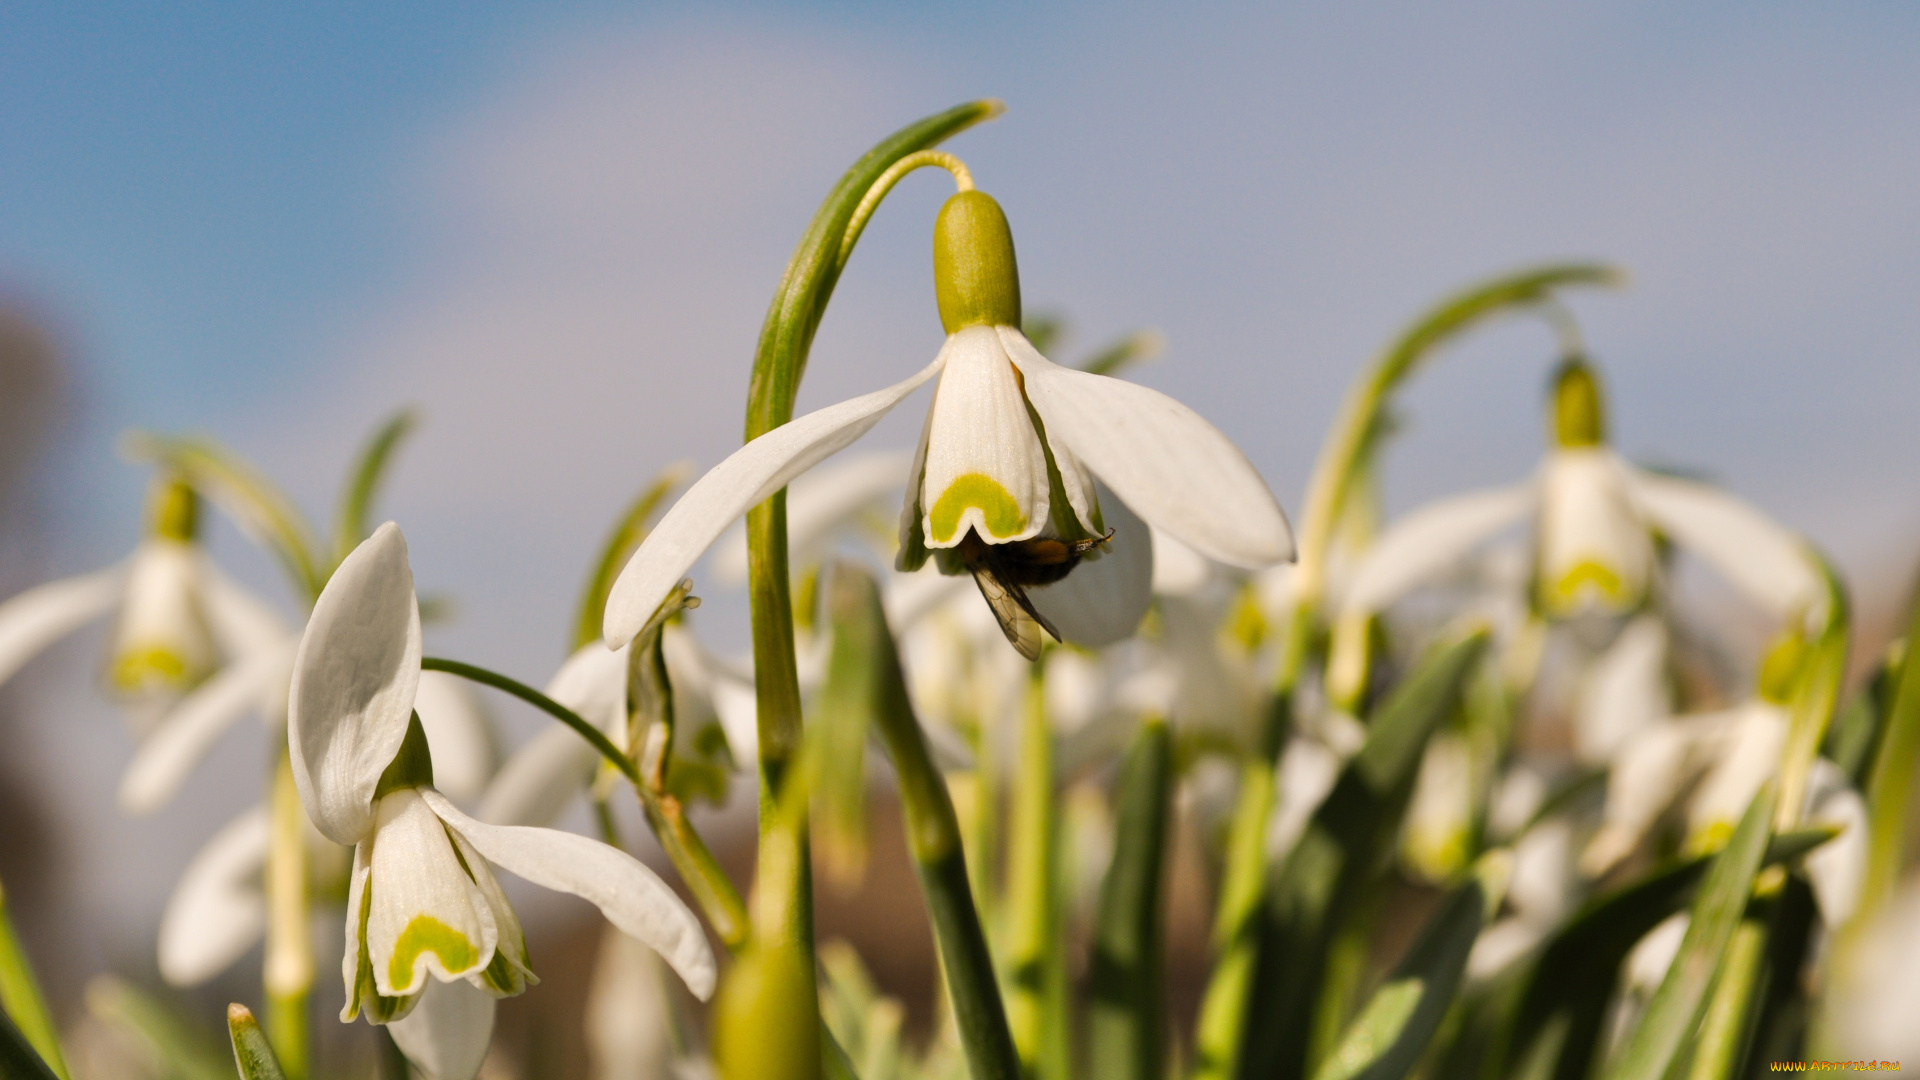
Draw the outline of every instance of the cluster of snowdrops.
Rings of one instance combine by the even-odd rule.
[[[259,805],[210,838],[182,875],[157,940],[160,974],[182,988],[220,975],[264,939],[261,1000],[229,1010],[233,1057],[243,1078],[330,1076],[311,1048],[318,957],[309,913],[329,909],[344,925],[342,1020],[383,1026],[396,1066],[434,1080],[472,1080],[486,1066],[498,999],[536,991],[536,968],[497,870],[590,900],[612,926],[591,1012],[602,1076],[1104,1078],[1732,1077],[1790,1058],[1878,1055],[1905,1030],[1898,1004],[1918,921],[1898,888],[1911,772],[1920,744],[1920,680],[1894,650],[1851,686],[1845,592],[1817,550],[1732,494],[1697,479],[1635,467],[1609,448],[1605,392],[1559,295],[1614,280],[1598,265],[1549,266],[1495,279],[1441,302],[1364,369],[1328,435],[1293,526],[1252,464],[1219,430],[1176,400],[1123,378],[1152,341],[1137,335],[1073,367],[1048,360],[1053,326],[1024,318],[1008,219],[939,142],[999,111],[979,102],[909,125],[860,158],[822,204],[776,293],[755,359],[744,447],[701,477],[665,471],[634,501],[591,570],[566,661],[543,686],[422,650],[422,612],[401,524],[372,525],[372,498],[411,422],[400,416],[360,452],[327,544],[273,485],[211,442],[142,435],[131,445],[156,470],[144,539],[125,563],[0,603],[0,679],[88,620],[112,618],[104,677],[139,739],[119,795],[130,815],[166,804],[228,726],[253,714],[285,733]],[[1507,316],[1544,325],[1545,454],[1531,475],[1382,521],[1375,482],[1399,388],[1460,334]],[[946,346],[902,383],[798,417],[791,415],[813,332],[870,214],[900,177],[921,166],[948,169],[958,189],[934,222],[934,283]],[[935,1023],[912,1038],[849,948],[813,939],[813,875],[857,881],[880,807],[901,822],[939,959]],[[307,617],[296,627],[218,571],[199,541],[205,507],[221,509],[279,560]],[[7,932],[0,1051],[19,1075],[68,1076],[61,1038]],[[1166,954],[1170,875],[1195,874],[1211,908],[1210,961],[1196,1017],[1170,1014]],[[757,791],[758,840],[750,882],[728,878],[689,811]],[[752,655],[722,658],[700,641],[693,591],[701,573],[752,598]],[[551,716],[553,727],[497,762],[476,693],[508,693]],[[842,451],[925,384],[932,402],[913,456]],[[652,832],[655,867],[630,855],[613,811],[631,798]],[[1721,587],[1692,611],[1676,577],[1697,568]],[[597,836],[553,828],[585,800]]]

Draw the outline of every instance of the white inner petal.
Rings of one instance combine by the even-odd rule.
[[[462,867],[445,827],[415,789],[403,789],[384,796],[376,806],[377,825],[372,847],[371,904],[366,936],[376,984],[383,995],[399,997],[420,991],[429,972],[443,982],[484,969],[492,958],[497,940],[496,922],[484,896]]]
[[[941,354],[946,361],[928,421],[922,508],[927,546],[934,548],[955,547],[971,528],[992,544],[1036,536],[1046,524],[1049,493],[1045,454],[1028,413],[1018,378],[993,327],[972,326],[951,335]]]

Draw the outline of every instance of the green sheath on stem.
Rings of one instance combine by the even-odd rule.
[[[251,1012],[238,1003],[229,1006],[228,1015],[229,1029],[237,1067],[242,1080],[289,1080],[267,1039]]]
[[[16,934],[4,890],[0,890],[0,1005],[20,1034],[56,1076],[66,1080],[68,1072],[60,1047],[57,1028]]]
[[[756,871],[756,910],[777,921],[754,926],[757,950],[786,950],[792,958],[769,967],[811,974],[814,964],[810,860],[804,816],[789,819],[778,809],[787,770],[802,741],[802,721],[790,589],[784,491],[748,512],[747,523],[751,614],[758,720],[761,842]],[[789,263],[764,322],[751,378],[744,435],[747,442],[789,421],[812,341],[847,255],[844,249],[848,224],[869,190],[894,163],[1001,112],[1000,103],[988,101],[966,104],[906,126],[873,148],[847,171],[819,208]],[[770,995],[760,1000],[783,1003],[805,1014],[804,1021],[774,1016],[760,1016],[755,1023],[774,1038],[783,1032],[818,1032],[818,1000],[808,995]],[[794,829],[793,836],[775,838],[773,832]]]
[[[1043,665],[1036,665],[1028,684],[1021,728],[1019,762],[1014,782],[1005,900],[1007,1010],[1015,1044],[1028,1075],[1039,1080],[1065,1080],[1069,1074],[1067,1058],[1063,915],[1060,892],[1059,813],[1055,788],[1053,737],[1045,706]]]
[[[1122,762],[1114,799],[1116,818],[1114,854],[1102,886],[1094,935],[1088,1019],[1087,1055],[1090,1075],[1117,1080],[1157,1080],[1165,1074],[1164,987],[1164,895],[1173,780],[1171,736],[1164,718],[1150,717],[1142,726]]]

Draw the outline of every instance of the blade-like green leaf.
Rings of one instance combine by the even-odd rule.
[[[898,777],[908,850],[919,878],[938,947],[947,993],[974,1080],[1019,1080],[1022,1074],[991,954],[971,890],[957,816],[943,776],[936,767],[913,709],[876,584],[864,570],[844,562],[833,569],[827,605],[836,633],[872,653],[879,677],[873,687],[878,702],[872,714]]]
[[[58,1031],[35,976],[14,929],[10,907],[4,889],[0,889],[0,1007],[37,1056],[43,1059],[52,1073],[66,1080],[68,1072],[61,1050]]]
[[[1920,662],[1902,662],[1879,751],[1874,757],[1866,793],[1869,810],[1869,849],[1866,880],[1855,922],[1865,926],[1891,896],[1906,861],[1914,772],[1920,761]],[[1906,636],[1906,656],[1911,658],[1920,639],[1920,597],[1912,602]]]
[[[850,622],[869,618],[865,609],[836,608],[832,615],[833,633],[825,681],[814,701],[809,720],[810,738],[818,738],[822,751],[816,763],[814,798],[818,856],[828,881],[849,890],[864,877],[867,856],[866,743],[876,725],[875,712],[881,705],[881,682],[886,676],[877,668],[884,658],[871,646],[872,628]]]
[[[333,558],[335,564],[342,560],[366,537],[368,512],[384,478],[386,469],[398,444],[416,426],[417,418],[411,409],[403,409],[388,419],[365,444],[343,490],[336,518]]]
[[[228,1024],[238,1071],[242,1080],[285,1080],[285,1075],[264,1033],[250,1011],[243,1005],[234,1002],[228,1008]]]
[[[1156,330],[1138,330],[1102,348],[1079,364],[1081,370],[1095,374],[1115,376],[1137,363],[1151,359],[1159,353],[1164,346],[1164,337]]]
[[[0,1075],[10,1080],[65,1080],[64,1074],[56,1074],[26,1038],[7,1016],[0,1014]]]
[[[1686,1041],[1693,1036],[1705,1011],[1709,991],[1744,914],[1766,852],[1774,809],[1775,789],[1771,781],[1756,796],[1725,848],[1713,859],[1692,906],[1690,921],[1680,949],[1640,1022],[1604,1075],[1610,1080],[1662,1080]]]
[[[1328,971],[1329,948],[1360,910],[1372,883],[1387,864],[1426,740],[1458,703],[1466,683],[1489,639],[1486,629],[1479,626],[1436,646],[1373,712],[1365,742],[1341,774],[1292,851],[1269,868],[1253,984],[1243,1028],[1236,1076],[1297,1080],[1309,1073],[1311,1040],[1319,1010],[1329,1006],[1321,991]],[[1337,1036],[1346,1017],[1329,1014],[1320,1020],[1320,1030]]]
[[[1173,773],[1171,736],[1164,720],[1154,717],[1144,722],[1122,762],[1114,799],[1116,819],[1114,852],[1102,887],[1095,926],[1091,966],[1087,1046],[1089,1075],[1116,1080],[1157,1080],[1165,1074],[1164,959],[1164,887]]]
[[[1413,1069],[1443,1021],[1460,987],[1469,953],[1488,917],[1497,908],[1511,870],[1511,854],[1497,851],[1483,860],[1476,875],[1445,898],[1414,945],[1346,1030],[1337,1050],[1322,1063],[1314,1080],[1399,1080]]]

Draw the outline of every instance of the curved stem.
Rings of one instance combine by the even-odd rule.
[[[958,192],[974,191],[974,183],[969,169],[958,157],[941,151],[923,150],[906,156],[895,163],[874,182],[855,209],[841,240],[837,270],[842,270],[870,217],[894,186],[909,173],[923,167],[937,167],[946,169],[953,175]]]
[[[531,687],[512,678],[477,666],[445,658],[424,657],[421,662],[422,670],[444,672],[497,689],[535,706],[574,730],[638,788],[644,787],[636,764],[617,748],[606,735],[572,710]]]

